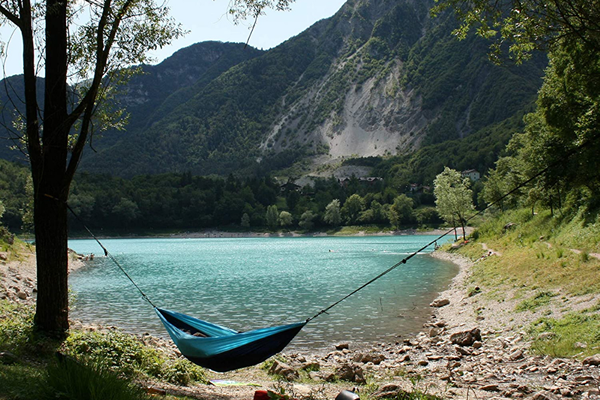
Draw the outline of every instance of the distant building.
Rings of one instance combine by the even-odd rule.
[[[379,182],[383,182],[383,178],[379,177],[361,177],[359,178],[355,178],[359,181],[358,182],[364,185],[372,186]],[[341,187],[347,187],[351,181],[352,178],[348,177],[344,178],[337,179]]]
[[[478,181],[480,178],[480,173],[474,169],[468,169],[470,170],[465,170],[461,172],[462,177],[467,177],[472,181]]]
[[[284,184],[280,185],[280,191],[283,193],[288,193],[294,191],[299,191],[302,187],[299,185],[298,185],[290,180]]]

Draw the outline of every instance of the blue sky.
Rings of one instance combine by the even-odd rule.
[[[236,26],[227,14],[229,0],[168,0],[167,4],[171,9],[171,14],[189,33],[184,37],[177,40],[173,44],[150,54],[159,62],[169,56],[177,50],[195,43],[210,40],[214,40],[226,42],[246,42],[253,21],[243,21]],[[280,12],[272,10],[267,10],[267,14],[259,19],[249,44],[256,48],[269,49],[300,33],[317,21],[332,16],[344,4],[345,0],[297,0],[291,6],[291,11]],[[21,73],[21,46],[19,42],[19,35],[16,31],[8,43],[7,52],[8,56],[4,62],[4,71],[0,70],[0,78]],[[0,29],[0,38],[3,42],[7,42],[14,31],[6,26]]]

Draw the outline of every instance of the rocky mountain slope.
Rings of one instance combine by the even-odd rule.
[[[335,162],[344,158],[409,154],[422,147],[470,137],[479,140],[485,130],[514,116],[534,101],[545,61],[541,58],[523,66],[494,66],[487,59],[487,43],[474,37],[460,42],[450,34],[456,23],[446,14],[433,19],[428,12],[433,1],[350,0],[332,17],[318,22],[299,35],[265,53],[235,44],[203,43],[181,50],[157,66],[144,68],[146,74],[131,80],[120,103],[127,105],[131,117],[126,132],[108,132],[102,140],[93,141],[96,153],[88,152],[81,169],[127,176],[152,173],[187,171],[200,174],[226,174],[232,171],[270,171],[285,168],[301,160],[316,165]]]

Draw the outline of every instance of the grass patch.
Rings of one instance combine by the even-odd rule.
[[[34,399],[134,399],[148,398],[141,391],[131,387],[131,383],[139,379],[168,382],[180,385],[186,385],[192,382],[207,382],[203,369],[182,358],[168,358],[156,349],[146,346],[134,337],[118,331],[98,332],[72,331],[63,343],[48,339],[34,332],[33,327],[33,317],[34,311],[32,307],[0,300],[0,351],[10,352],[15,357],[6,357],[0,365],[0,398],[17,400]],[[55,356],[57,350],[66,355],[62,362],[57,362]]]
[[[556,295],[551,292],[544,291],[538,293],[534,296],[530,298],[523,301],[516,306],[515,311],[519,312],[528,311],[534,311],[537,309],[550,303],[551,299]]]
[[[506,285],[517,287],[537,288],[540,292],[556,291],[560,287],[565,294],[578,295],[600,292],[600,260],[582,254],[588,254],[585,249],[598,247],[597,243],[591,244],[587,240],[578,244],[582,253],[578,255],[567,249],[578,247],[567,247],[564,238],[575,234],[577,224],[565,221],[544,211],[536,215],[527,210],[512,210],[489,218],[488,222],[482,224],[478,230],[477,239],[459,249],[458,253],[477,261],[485,252],[480,244],[484,243],[490,248],[500,252],[503,256],[494,256],[481,260],[475,264],[470,283],[477,286],[496,287]],[[534,302],[521,307],[535,306]],[[590,227],[580,229],[589,231]],[[590,234],[591,239],[596,236]]]
[[[127,381],[119,378],[117,375],[101,366],[90,364],[81,363],[69,357],[63,357],[52,364],[47,368],[47,389],[50,393],[56,393],[60,399],[103,400],[107,399],[118,400],[142,400],[151,398],[139,388]]]
[[[554,357],[574,357],[583,358],[591,355],[596,354],[600,351],[600,315],[591,313],[589,312],[574,313],[568,314],[563,319],[543,318],[536,321],[530,329],[530,333],[533,338],[532,349],[540,354],[547,355]]]

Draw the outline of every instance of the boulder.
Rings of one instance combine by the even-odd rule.
[[[409,393],[402,389],[399,385],[393,384],[386,384],[371,395],[377,399],[398,399],[409,398],[410,393]]]
[[[583,365],[598,366],[600,365],[600,354],[596,354],[596,355],[591,356],[584,359],[583,361]]]
[[[386,358],[383,354],[375,353],[370,353],[364,354],[358,353],[353,356],[353,361],[357,362],[366,363],[371,362],[376,365],[377,365],[384,361]]]
[[[335,374],[334,374],[337,379],[347,381],[354,382],[360,384],[365,384],[366,382],[363,370],[359,365],[346,363],[336,369]]]
[[[297,371],[287,364],[284,363],[277,360],[275,360],[269,371],[269,373],[274,375],[278,375],[282,377],[288,381],[293,381],[299,379],[299,375]]]
[[[480,330],[478,328],[474,328],[468,331],[459,332],[455,333],[450,336],[450,340],[453,344],[461,346],[471,346],[477,341],[482,341]]]
[[[450,303],[449,299],[435,299],[430,305],[430,307],[439,308],[443,307],[450,304]]]

